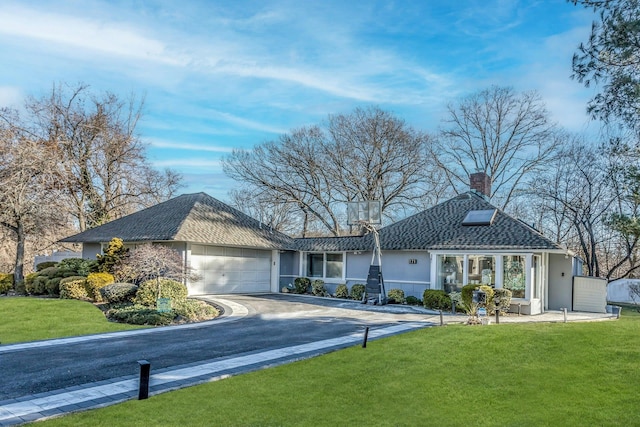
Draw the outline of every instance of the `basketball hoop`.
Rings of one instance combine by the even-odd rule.
[[[381,253],[381,249],[378,230],[375,226],[381,224],[381,202],[378,200],[369,200],[371,201],[348,202],[347,207],[347,221],[349,226],[360,226],[373,234],[374,240],[374,247],[372,253],[372,257],[367,280],[365,295],[363,295],[363,303],[366,303],[366,294],[377,294],[377,303],[381,304],[386,304],[386,293],[382,274]],[[377,265],[375,265],[376,256],[377,254]]]
[[[381,225],[381,202],[378,200],[371,200],[369,201],[356,201],[347,203],[347,225],[362,225],[365,223],[372,225]]]

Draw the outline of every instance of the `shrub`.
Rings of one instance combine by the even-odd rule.
[[[405,301],[405,295],[403,290],[401,289],[390,289],[388,292],[388,298],[392,299],[398,304],[403,304]]]
[[[409,305],[421,305],[422,303],[422,301],[418,298],[414,296],[407,296],[406,299],[406,303]]]
[[[454,291],[449,293],[449,296],[452,302],[452,307],[453,309],[453,304],[455,301],[456,312],[459,311],[465,311],[464,303],[462,301],[462,296],[461,292],[458,292]]]
[[[116,265],[127,256],[128,249],[125,248],[122,238],[113,237],[105,250],[103,255],[97,255],[97,261],[96,259],[95,269],[97,272],[113,274]]]
[[[89,297],[85,286],[86,278],[81,276],[74,276],[70,277],[64,278],[60,281],[59,289],[60,287],[60,298],[67,299],[88,299]]]
[[[36,272],[39,272],[47,268],[51,267],[55,267],[58,263],[53,261],[46,261],[36,265]]]
[[[13,278],[14,280],[13,274],[5,273],[0,273],[0,294],[6,294],[10,290],[13,288]]]
[[[46,285],[49,279],[45,276],[38,276],[33,279],[32,284],[32,289],[31,293],[35,295],[43,295],[47,293],[46,289]]]
[[[494,310],[497,309],[500,311],[500,314],[505,314],[509,311],[512,295],[512,291],[508,289],[500,288],[494,290],[494,298],[498,297],[498,303]]]
[[[54,277],[49,279],[48,279],[45,285],[46,294],[54,296],[59,296],[60,291],[59,286],[60,283],[62,279],[61,277]]]
[[[58,276],[60,272],[60,269],[54,266],[51,266],[38,271],[38,276],[44,276],[50,278]]]
[[[103,300],[109,303],[118,303],[131,302],[135,296],[138,289],[138,286],[128,283],[111,283],[99,289],[99,291]]]
[[[311,285],[312,287],[312,294],[316,296],[323,296],[327,294],[325,286],[325,282],[323,280],[317,279],[319,280],[314,280]]]
[[[349,293],[348,288],[346,284],[339,284],[336,289],[335,294],[336,298],[343,298],[345,299],[349,297]]]
[[[472,310],[474,305],[472,301],[473,299],[473,291],[477,289],[480,286],[476,284],[469,284],[462,287],[461,294],[462,301],[465,309],[470,315]]]
[[[490,286],[486,285],[482,285],[478,288],[482,291],[485,292],[486,296],[486,301],[484,305],[485,309],[486,307],[487,314],[495,313],[495,308],[494,289]]]
[[[158,296],[158,280],[154,279],[146,281],[139,286],[133,301],[136,304],[143,305],[149,307],[156,307],[156,302],[157,298],[171,298],[173,303],[186,300],[187,296],[187,289],[185,285],[174,280],[163,278],[159,279],[160,287],[160,293]]]
[[[173,314],[182,318],[189,322],[193,322],[211,319],[216,317],[220,314],[217,309],[203,301],[189,299],[179,302],[173,305]]]
[[[63,277],[80,276],[87,276],[95,266],[96,262],[95,260],[90,260],[79,258],[68,258],[59,262],[57,266],[56,266],[60,271]]]
[[[299,277],[294,280],[295,293],[300,294],[304,294],[308,292],[309,287],[311,284],[311,280],[305,277]]]
[[[100,292],[100,289],[109,284],[114,283],[114,278],[112,274],[106,273],[90,273],[86,279],[86,285],[87,293],[91,299],[97,302],[102,302],[102,296]]]
[[[426,289],[423,294],[423,304],[425,308],[436,310],[451,310],[451,300],[448,294],[443,290],[436,290]]]
[[[364,284],[355,284],[351,287],[350,294],[351,299],[360,301],[364,298],[366,288]]]
[[[160,313],[154,309],[141,305],[127,305],[110,308],[105,315],[111,320],[130,324],[143,325],[153,325],[158,326],[171,324],[175,315],[172,312],[166,313]]]

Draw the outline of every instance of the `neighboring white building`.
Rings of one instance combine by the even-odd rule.
[[[618,303],[626,303],[635,304],[639,301],[635,301],[631,296],[630,285],[640,285],[640,279],[619,279],[608,283],[607,288],[607,301]],[[640,294],[635,298],[640,301]]]

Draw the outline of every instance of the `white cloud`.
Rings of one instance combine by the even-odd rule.
[[[22,102],[24,98],[22,91],[18,87],[4,86],[0,86],[0,107],[9,107],[18,108]]]
[[[175,159],[157,160],[153,162],[153,165],[158,168],[202,168],[221,169],[221,161],[217,159],[189,158],[184,159]]]
[[[229,153],[233,151],[232,147],[219,146],[215,145],[203,145],[191,143],[181,142],[173,142],[160,140],[156,139],[149,140],[151,146],[158,148],[176,149],[188,151],[218,152],[223,153]]]
[[[0,33],[10,36],[36,39],[46,43],[59,44],[81,49],[175,65],[183,65],[185,60],[167,52],[166,45],[160,41],[141,34],[132,28],[122,23],[106,22],[96,19],[65,15],[20,7],[5,5],[0,7]]]

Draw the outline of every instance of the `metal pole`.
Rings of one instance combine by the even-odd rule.
[[[369,327],[366,327],[365,330],[362,346],[362,348],[366,348],[368,336],[369,331]]]
[[[499,324],[499,316],[500,310],[496,308],[495,312],[496,318],[496,324]]]
[[[452,301],[452,314],[455,315],[456,313],[456,305],[455,301]]]
[[[562,322],[567,323],[567,308],[562,308],[563,312],[564,321]]]
[[[150,367],[150,363],[146,360],[139,360],[138,362],[140,366],[139,397],[138,395],[138,400],[143,400],[148,398],[149,392]]]
[[[442,310],[439,311],[440,317],[440,326],[443,326],[444,325],[443,314]]]

